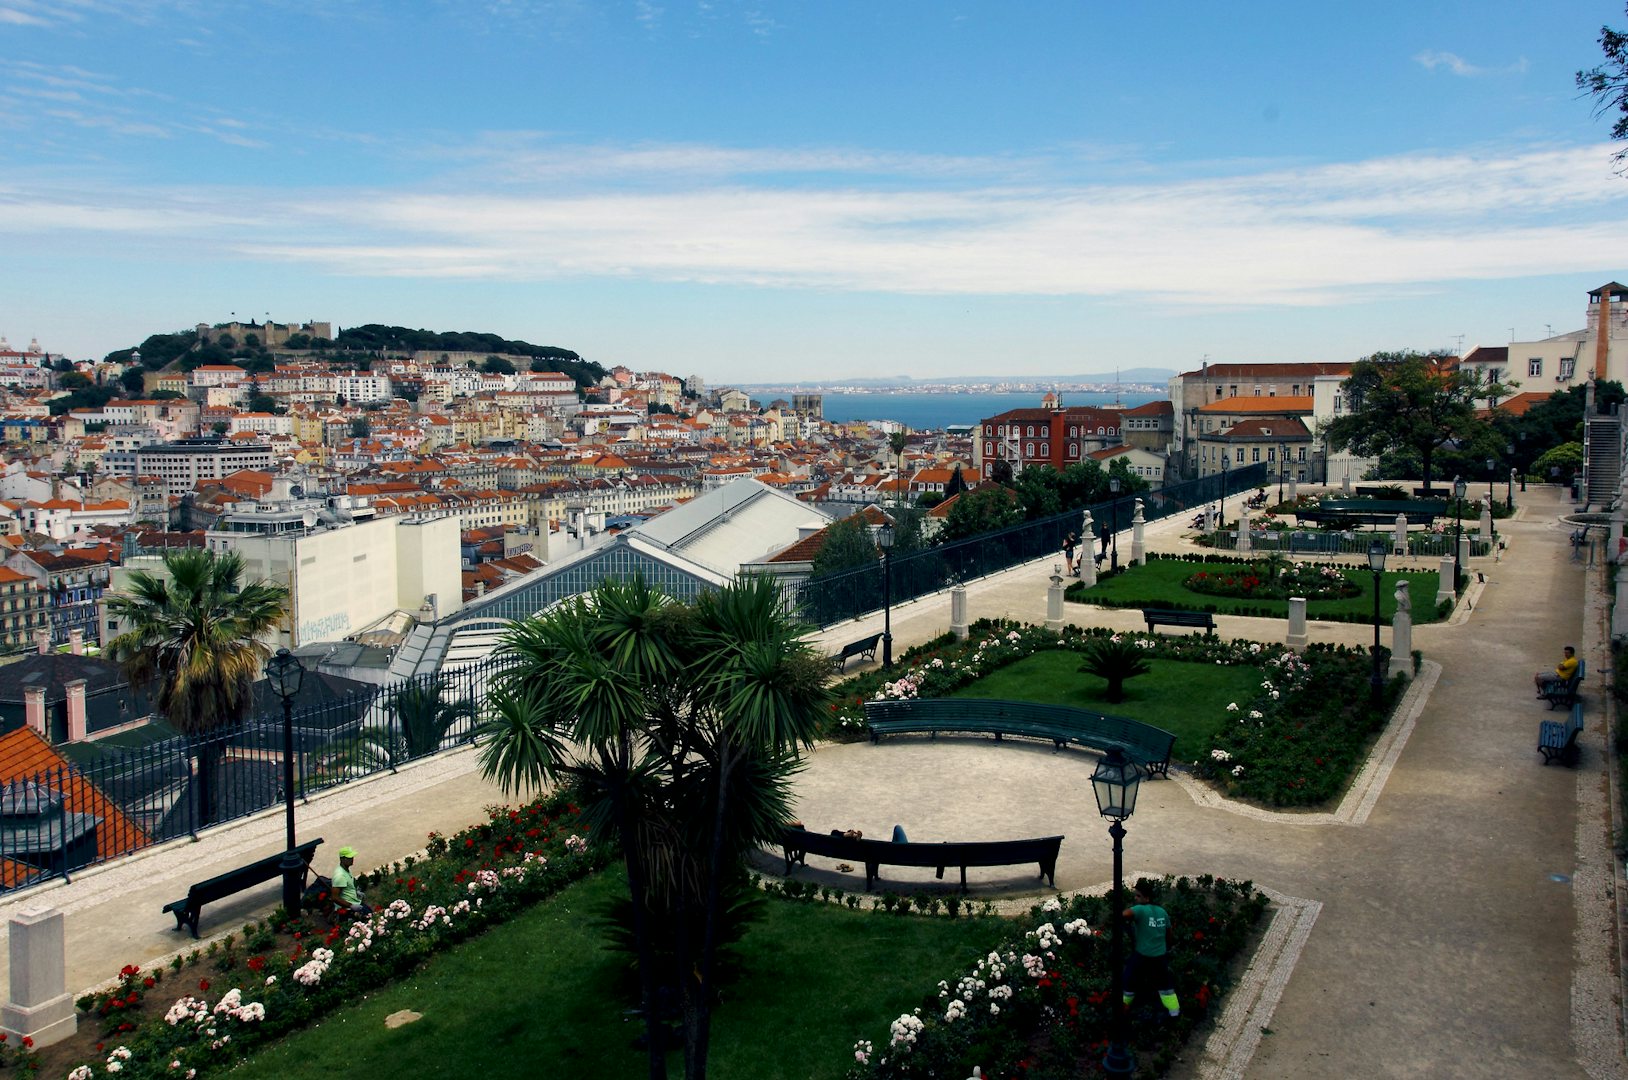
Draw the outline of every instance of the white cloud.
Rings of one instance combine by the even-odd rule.
[[[1238,307],[1319,305],[1455,279],[1489,280],[1617,265],[1628,238],[1627,188],[1611,174],[1609,146],[1416,156],[1208,178],[1193,176],[1115,184],[995,181],[999,160],[972,167],[957,182],[872,184],[881,156],[821,151],[763,151],[765,159],[861,163],[864,182],[806,184],[710,183],[695,174],[675,173],[666,187],[561,191],[534,184],[454,191],[69,188],[47,183],[0,188],[0,233],[15,238],[14,249],[46,248],[56,236],[102,234],[109,249],[171,238],[195,257],[279,264],[343,276],[525,282],[570,279],[615,279],[889,293],[1094,296]],[[649,164],[632,148],[632,169]]]
[[[1473,77],[1485,75],[1512,74],[1520,74],[1528,70],[1529,65],[1525,56],[1512,63],[1501,67],[1486,67],[1473,64],[1451,52],[1432,50],[1425,50],[1413,56],[1414,61],[1429,70],[1444,68],[1454,75],[1462,77]]]

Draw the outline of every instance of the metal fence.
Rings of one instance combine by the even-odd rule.
[[[1174,515],[1198,512],[1221,496],[1224,483],[1227,496],[1262,485],[1268,478],[1266,465],[1251,465],[1221,474],[1170,486],[1137,496],[1124,496],[994,532],[890,557],[891,597],[895,604],[1050,554],[1060,557],[1062,542],[1069,533],[1080,529],[1082,510],[1090,509],[1095,526],[1117,533],[1130,527],[1136,497],[1144,501],[1144,520],[1150,522]],[[823,627],[881,608],[884,594],[884,563],[879,562],[803,581],[793,591],[788,603],[804,618]]]
[[[1288,554],[1342,554],[1365,555],[1374,539],[1384,542],[1388,554],[1394,551],[1394,533],[1386,530],[1367,532],[1320,532],[1289,530],[1252,530],[1249,535],[1252,549],[1257,552],[1282,552]],[[1407,538],[1408,555],[1418,557],[1453,555],[1455,537],[1450,533],[1410,533]],[[1237,551],[1237,534],[1235,528],[1211,536],[1211,549],[1219,551]],[[1467,536],[1472,556],[1484,556],[1491,552],[1491,543],[1476,536]]]
[[[252,717],[239,727],[199,738],[177,737],[137,747],[99,746],[99,756],[10,781],[0,788],[0,889],[9,890],[49,880],[157,843],[251,815],[282,803],[283,717],[280,709]],[[292,711],[296,797],[396,768],[410,760],[473,741],[489,683],[510,661],[498,654],[470,666],[363,691]]]

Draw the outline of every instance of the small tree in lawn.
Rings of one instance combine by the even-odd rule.
[[[1148,673],[1151,669],[1143,654],[1143,650],[1129,636],[1115,635],[1094,640],[1081,650],[1084,661],[1078,671],[1104,679],[1107,684],[1104,696],[1109,703],[1124,701],[1124,684],[1126,680]]]

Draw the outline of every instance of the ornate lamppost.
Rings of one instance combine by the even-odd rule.
[[[1462,586],[1462,576],[1463,572],[1460,561],[1460,552],[1462,533],[1462,516],[1463,504],[1467,491],[1467,483],[1461,476],[1455,476],[1453,483],[1455,510],[1455,537],[1453,549],[1454,557],[1454,588],[1456,593]]]
[[[1111,902],[1112,936],[1112,988],[1110,1005],[1113,1015],[1110,1042],[1103,1062],[1104,1070],[1111,1075],[1129,1076],[1135,1069],[1135,1059],[1127,1044],[1125,1011],[1122,1006],[1124,987],[1124,918],[1122,844],[1125,833],[1123,823],[1134,812],[1142,771],[1139,765],[1128,760],[1120,748],[1114,747],[1100,760],[1092,777],[1092,784],[1101,815],[1110,820],[1109,834],[1113,842],[1113,890]]]
[[[283,781],[285,808],[286,849],[279,867],[283,877],[283,906],[289,915],[296,916],[300,913],[305,864],[296,851],[292,702],[303,682],[304,667],[285,646],[266,664],[266,676],[273,691],[281,700],[283,712]]]
[[[1116,573],[1119,568],[1117,556],[1117,536],[1119,496],[1122,485],[1120,477],[1109,477],[1109,487],[1113,498],[1111,514],[1110,530],[1112,535],[1112,550],[1110,566],[1110,571]]]
[[[882,668],[889,671],[892,666],[891,603],[891,552],[894,542],[894,527],[891,521],[886,521],[877,529],[877,542],[882,551],[884,579],[884,629],[882,638],[883,654]]]

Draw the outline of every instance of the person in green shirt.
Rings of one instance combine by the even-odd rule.
[[[351,871],[357,854],[354,848],[347,846],[339,850],[339,865],[331,877],[332,894],[336,903],[352,914],[364,916],[371,914],[371,907],[366,904],[356,887],[355,879]]]
[[[1132,925],[1134,946],[1123,971],[1123,1006],[1129,1008],[1134,999],[1138,985],[1144,981],[1157,989],[1160,1000],[1171,1018],[1179,1016],[1180,1006],[1168,965],[1168,936],[1169,917],[1165,909],[1154,903],[1156,885],[1145,877],[1136,884],[1133,895],[1136,902],[1121,913]]]

